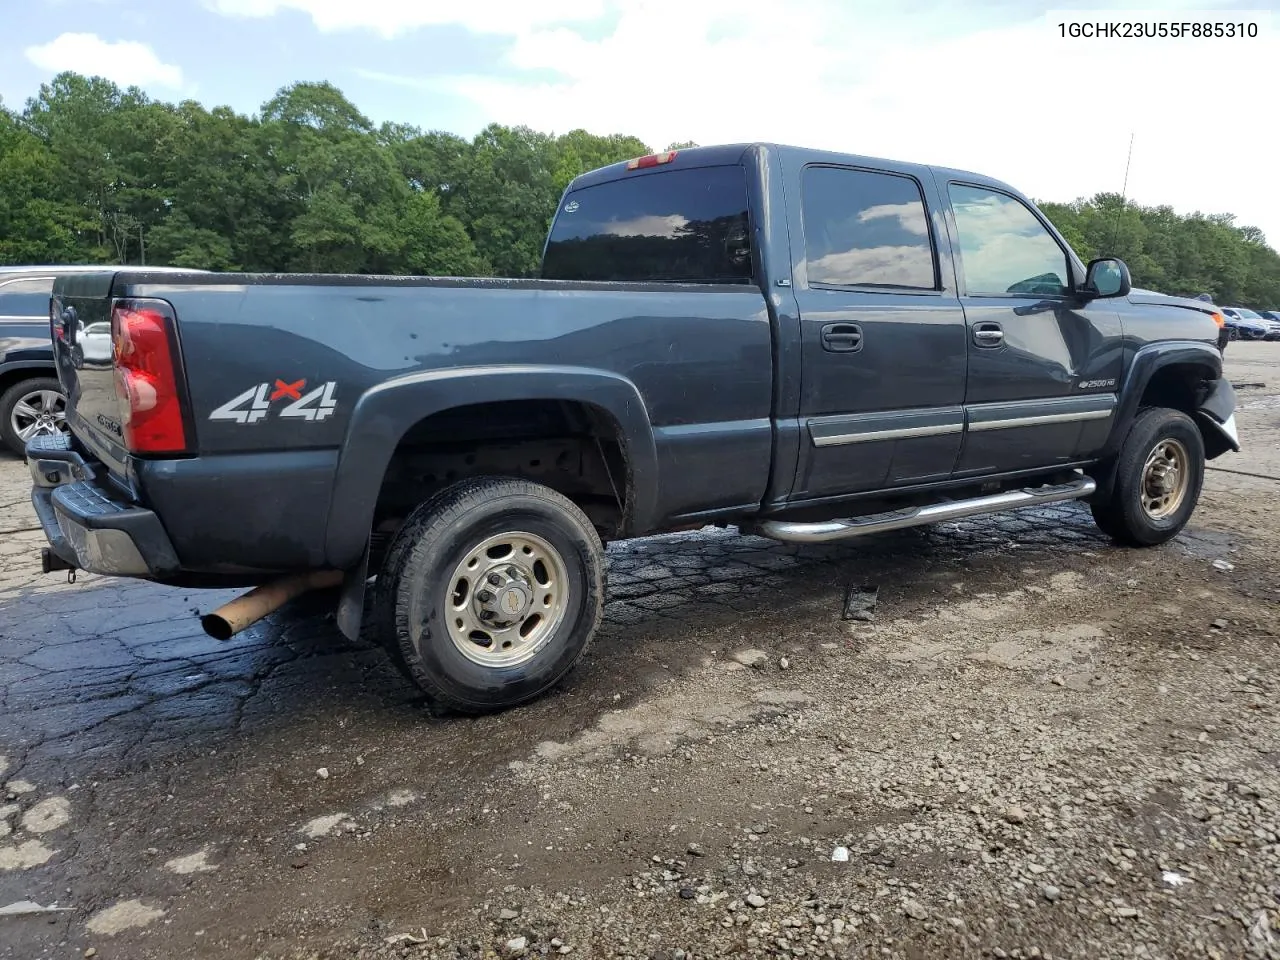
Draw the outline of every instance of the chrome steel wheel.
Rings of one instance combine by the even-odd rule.
[[[10,427],[13,434],[25,442],[38,435],[64,433],[68,430],[65,414],[66,400],[57,390],[37,389],[20,396],[12,410]]]
[[[1143,469],[1142,480],[1141,501],[1144,512],[1153,520],[1163,519],[1176,512],[1182,504],[1187,490],[1191,471],[1189,454],[1185,446],[1178,440],[1164,439],[1157,443],[1148,456]]]
[[[558,551],[546,539],[527,532],[511,532],[489,537],[471,549],[457,565],[447,584],[448,631],[456,648],[470,660],[482,666],[504,668],[522,664],[535,656],[555,631],[569,606],[569,579],[566,564]]]

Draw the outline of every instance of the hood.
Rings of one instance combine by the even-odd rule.
[[[1211,302],[1161,293],[1154,291],[1137,288],[1132,288],[1127,299],[1134,304],[1171,306],[1194,309],[1207,314],[1212,314],[1221,310]]]

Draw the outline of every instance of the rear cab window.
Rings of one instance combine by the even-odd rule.
[[[751,284],[753,273],[746,172],[741,165],[720,165],[632,175],[572,191],[563,198],[550,233],[544,257],[542,276],[546,279],[584,281],[659,282]]]
[[[49,315],[49,304],[54,282],[54,277],[40,277],[6,280],[0,279],[0,319],[20,319],[47,320]]]
[[[807,276],[809,287],[860,287],[931,291],[938,288],[937,268],[923,194],[917,182],[908,176],[840,167],[810,166],[803,170],[801,195]]]

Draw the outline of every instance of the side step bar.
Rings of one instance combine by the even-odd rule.
[[[1064,484],[1007,491],[998,494],[879,513],[857,518],[810,523],[766,520],[752,526],[748,532],[782,541],[800,543],[819,543],[1020,508],[1074,500],[1089,496],[1097,489],[1093,478],[1082,477],[1077,480]]]

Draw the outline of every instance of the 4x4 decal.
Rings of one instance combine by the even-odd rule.
[[[272,405],[279,400],[292,401],[275,412],[277,417],[313,421],[324,420],[337,410],[334,395],[337,382],[329,381],[305,393],[306,379],[289,382],[277,379],[273,383],[261,383],[246,390],[211,412],[208,419],[216,421],[233,421],[240,424],[253,424],[265,419],[272,411]]]

